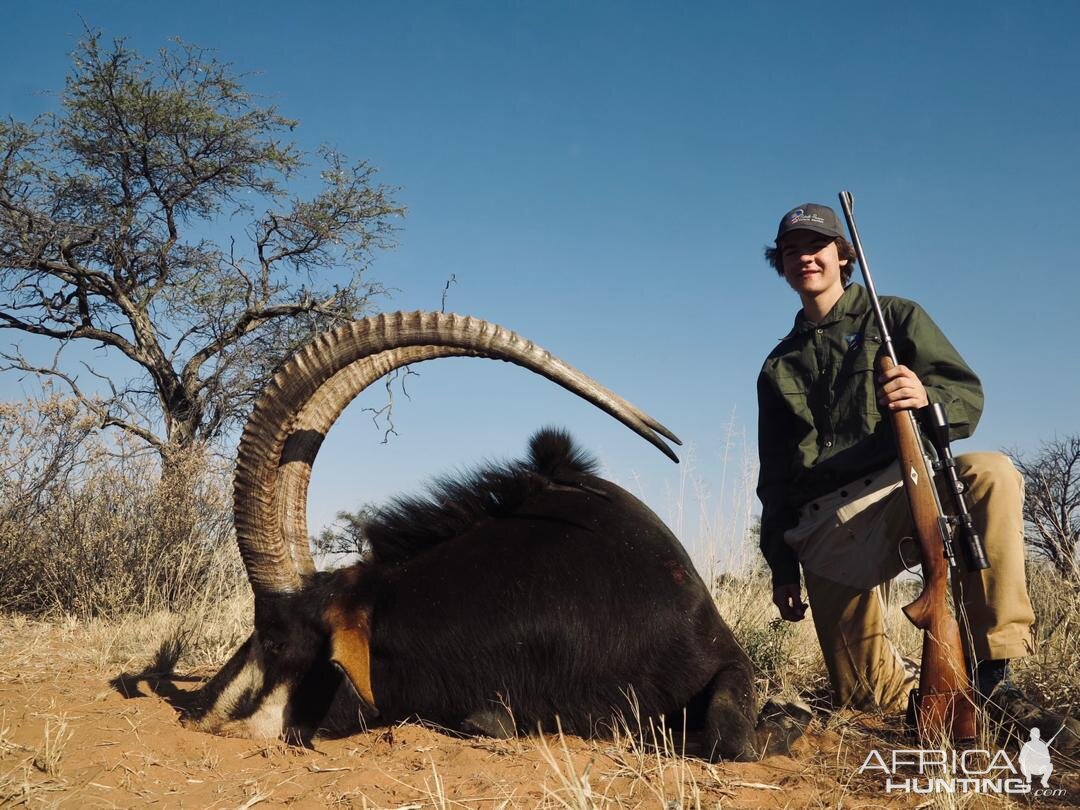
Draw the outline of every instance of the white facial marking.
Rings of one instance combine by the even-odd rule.
[[[284,683],[276,687],[261,700],[255,712],[249,717],[236,719],[235,715],[241,703],[249,699],[249,695],[258,693],[265,683],[264,666],[261,659],[259,643],[253,638],[252,652],[236,675],[223,690],[208,713],[192,726],[198,730],[225,736],[258,739],[279,738],[284,730],[284,716],[290,693],[289,684]]]

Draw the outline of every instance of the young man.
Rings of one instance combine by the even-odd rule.
[[[889,582],[904,569],[918,563],[917,547],[902,540],[914,534],[886,412],[941,403],[947,411],[953,440],[971,435],[982,412],[983,394],[977,377],[918,303],[886,296],[880,299],[900,365],[880,377],[873,366],[882,343],[867,292],[850,280],[856,259],[832,208],[807,203],[785,214],[766,258],[797,294],[802,304],[792,329],[766,358],[758,380],[760,472],[758,494],[762,503],[761,549],[772,571],[773,599],[784,619],[798,622],[810,607],[837,704],[864,710],[901,711],[918,679],[890,642],[883,622]],[[1031,654],[1033,613],[1025,585],[1022,512],[1023,479],[1001,453],[970,453],[957,457],[960,478],[992,568],[958,576],[970,654],[977,661],[977,692],[985,698],[1003,681],[1008,660]],[[801,602],[800,567],[810,604]]]

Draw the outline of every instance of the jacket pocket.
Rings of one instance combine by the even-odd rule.
[[[808,390],[803,378],[801,376],[794,375],[790,376],[780,376],[775,378],[775,382],[778,392],[786,397],[806,396]]]
[[[882,344],[876,338],[869,338],[849,357],[845,361],[836,379],[833,400],[837,413],[839,423],[848,423],[855,419],[856,424],[864,422],[876,422],[878,410],[875,360]]]

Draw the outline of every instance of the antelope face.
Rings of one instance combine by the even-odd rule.
[[[307,745],[317,733],[347,733],[362,727],[361,707],[353,689],[330,658],[330,639],[324,624],[315,618],[317,611],[306,610],[291,597],[286,605],[268,606],[256,603],[256,630],[200,692],[199,705],[181,721],[186,727],[219,735],[255,739],[282,739]]]

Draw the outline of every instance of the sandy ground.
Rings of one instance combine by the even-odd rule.
[[[501,740],[457,738],[417,724],[378,729],[344,739],[317,742],[313,749],[215,737],[181,728],[176,711],[164,694],[196,688],[211,670],[187,673],[161,681],[118,677],[137,670],[152,656],[118,665],[102,647],[101,637],[78,628],[0,618],[0,806],[236,808],[261,807],[541,807],[564,808],[609,807],[1004,807],[1013,803],[1000,797],[946,796],[930,803],[930,797],[885,792],[881,774],[857,773],[871,747],[884,751],[905,746],[902,738],[886,730],[880,719],[832,716],[816,721],[790,757],[773,757],[758,763],[706,763],[694,758],[668,755],[633,738],[593,741],[565,737]],[[1080,805],[1080,775],[1074,763],[1058,763],[1050,784],[1060,795],[1022,800],[1027,805],[1051,807]]]

